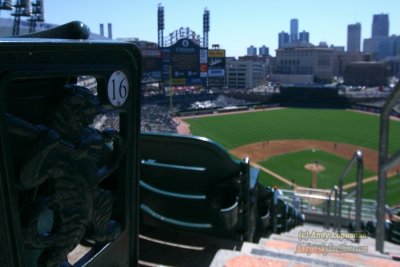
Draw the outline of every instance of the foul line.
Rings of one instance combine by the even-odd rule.
[[[272,171],[256,163],[252,163],[252,161],[250,164],[255,167],[260,169],[274,177],[283,182],[291,186],[292,184],[295,187],[299,186],[297,185],[294,183],[293,183],[287,179]]]
[[[298,185],[294,183],[274,172],[256,163],[252,162],[249,164],[269,174],[279,180],[291,186],[298,187]],[[378,176],[377,175],[366,178],[363,178],[362,182],[363,184],[371,182],[378,180]],[[343,185],[343,190],[348,189],[356,186],[356,182],[353,182]],[[390,178],[391,178],[395,176],[396,175],[391,175],[387,177]]]

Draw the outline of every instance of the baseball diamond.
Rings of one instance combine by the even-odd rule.
[[[378,168],[378,147],[379,117],[374,114],[356,112],[352,110],[319,109],[279,108],[250,112],[243,112],[232,114],[222,114],[204,116],[179,118],[182,123],[181,133],[191,133],[195,135],[207,137],[218,142],[228,149],[233,157],[240,158],[249,156],[252,164],[263,171],[260,180],[266,185],[277,185],[284,188],[290,188],[294,186],[311,186],[311,173],[304,168],[305,164],[323,160],[323,166],[333,166],[318,174],[325,182],[318,182],[318,188],[328,188],[338,182],[339,177],[346,164],[357,149],[363,151],[364,167],[364,198],[376,198],[376,175]],[[400,182],[396,175],[400,165],[389,172],[388,186],[388,204],[400,203],[400,199],[391,192]],[[396,147],[400,147],[400,122],[395,119],[391,121],[389,148],[390,153],[394,152]],[[350,174],[346,180],[344,188],[349,189],[355,186],[354,179],[355,175]],[[319,158],[304,159],[306,153],[317,153]],[[336,171],[330,175],[331,168]]]

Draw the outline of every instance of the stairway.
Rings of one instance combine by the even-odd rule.
[[[307,224],[295,228],[288,232],[277,235],[273,234],[267,238],[261,238],[257,244],[244,242],[239,252],[224,249],[220,249],[215,256],[210,266],[211,267],[276,266],[328,266],[339,267],[362,266],[400,266],[400,246],[389,242],[385,242],[385,254],[375,251],[375,239],[365,235],[360,237],[360,243],[355,243],[353,239],[348,239],[354,237],[345,230],[339,234],[330,230],[325,229],[320,225]]]

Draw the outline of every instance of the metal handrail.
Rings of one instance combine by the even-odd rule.
[[[325,196],[315,195],[299,194],[289,190],[280,189],[284,193],[278,197],[287,202],[291,202],[295,196],[300,198],[300,203],[301,212],[305,214],[311,213],[314,214],[324,215],[324,217],[321,217],[321,223],[326,227],[329,223],[333,223],[334,209],[334,191],[332,191],[331,196],[331,200],[329,212],[331,216],[328,216],[328,207],[329,195],[330,191],[329,190]],[[346,197],[346,192],[343,192],[342,209],[342,218],[347,221],[355,219],[356,211],[356,202],[355,198],[351,197]],[[362,203],[361,208],[361,220],[366,221],[375,220],[376,201],[371,199],[361,199]],[[316,210],[310,208],[313,206],[306,205],[314,200],[323,201],[323,205],[324,205],[322,210]]]
[[[278,191],[275,187],[273,190],[272,213],[273,214],[272,221],[272,228],[273,233],[277,233],[277,211],[278,195]]]
[[[326,211],[327,219],[325,223],[326,228],[329,229],[330,225],[333,225],[334,230],[335,228],[335,223],[337,220],[337,203],[338,189],[336,185],[331,189],[331,190],[329,194],[328,200],[326,203]],[[332,219],[331,213],[331,209],[332,193],[334,193],[334,216]]]
[[[362,190],[363,168],[363,155],[361,150],[357,150],[354,154],[352,158],[347,165],[339,179],[339,194],[338,221],[337,219],[338,227],[337,229],[340,234],[341,228],[342,209],[343,193],[343,184],[345,178],[349,173],[354,164],[357,164],[356,188],[356,206],[355,227],[355,231],[360,233],[361,227],[361,209],[362,203],[361,199],[362,195]]]
[[[376,250],[382,253],[384,252],[385,228],[385,203],[386,193],[387,173],[389,169],[395,165],[400,162],[400,150],[395,153],[388,159],[389,136],[389,132],[390,114],[400,96],[400,82],[398,82],[395,87],[393,91],[388,98],[381,110],[380,123],[379,150],[379,162],[378,177],[377,208],[376,215],[377,219],[376,230]]]

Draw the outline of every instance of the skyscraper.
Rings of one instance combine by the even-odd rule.
[[[259,55],[262,56],[269,56],[269,48],[264,45],[260,47],[259,48]]]
[[[354,23],[356,24],[352,24],[348,25],[347,34],[347,52],[351,52],[352,53],[361,51],[360,47],[361,41],[361,24],[359,23]]]
[[[389,18],[388,14],[379,14],[373,16],[372,31],[372,38],[379,37],[388,37],[389,35]]]
[[[289,42],[289,34],[286,32],[283,31],[278,34],[278,48],[281,48],[279,49],[286,47],[286,46]]]
[[[298,40],[298,27],[299,29],[298,23],[299,25],[298,19],[291,19],[290,22],[290,42],[294,42]]]
[[[309,43],[309,32],[303,30],[303,31],[299,33],[299,40],[302,42]]]

